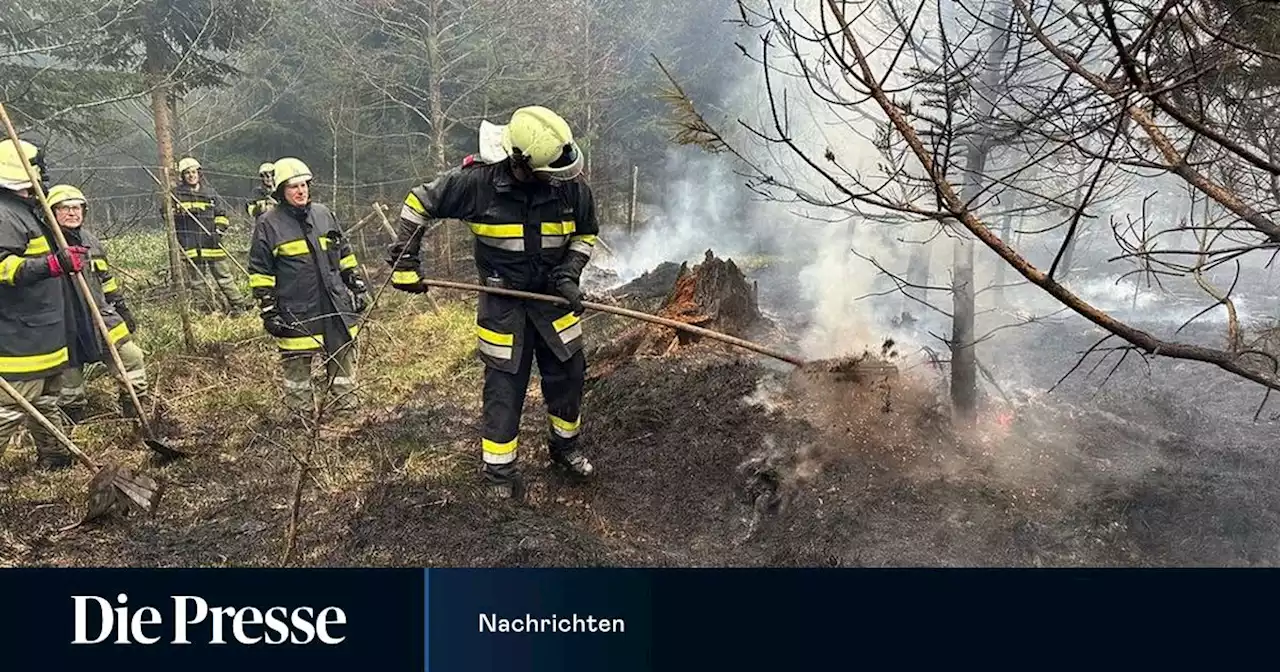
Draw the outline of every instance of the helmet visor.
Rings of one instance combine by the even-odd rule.
[[[582,153],[576,142],[565,145],[562,154],[547,166],[533,169],[539,176],[555,180],[572,180],[582,173]]]

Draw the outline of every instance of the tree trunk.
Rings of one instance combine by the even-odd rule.
[[[440,175],[448,168],[445,151],[447,139],[446,134],[447,123],[443,102],[442,83],[447,74],[443,70],[443,58],[441,52],[438,33],[432,32],[426,40],[426,46],[428,61],[431,72],[428,88],[428,102],[432,136],[432,164],[433,174]],[[440,226],[439,232],[442,261],[444,270],[447,276],[452,277],[454,252],[450,226]],[[441,13],[440,0],[432,0],[428,5],[428,24],[434,32],[441,23],[440,18]]]
[[[584,40],[583,44],[587,52],[582,60],[584,68],[582,81],[583,89],[583,100],[586,101],[584,119],[584,126],[582,136],[582,143],[584,151],[583,164],[583,176],[587,182],[592,182],[592,170],[594,163],[592,157],[595,152],[594,121],[594,111],[592,101],[593,90],[592,71],[592,56],[591,51],[593,43],[591,39],[592,22],[591,11],[592,3],[583,3]]]
[[[994,280],[995,287],[996,305],[1001,308],[1007,307],[1008,303],[1005,286],[1007,277],[1008,265],[1002,262],[997,263]],[[1013,219],[1012,215],[1006,214],[1002,219],[1000,226],[1000,238],[1008,244],[1012,246]]]
[[[1074,259],[1074,254],[1080,235],[1084,233],[1085,219],[1082,217],[1076,229],[1070,239],[1065,241],[1065,248],[1054,277],[1061,282],[1066,282],[1069,278]],[[1072,212],[1081,207],[1091,176],[1087,171],[1082,175],[1074,196]],[[1065,230],[1070,234],[1070,226]]]
[[[906,279],[909,284],[917,288],[907,287],[905,292],[915,294],[921,301],[928,301],[928,291],[922,288],[930,283],[931,271],[931,262],[932,242],[921,242],[913,249],[909,258]],[[918,313],[921,307],[917,302],[904,296],[901,313],[904,319],[914,313]]]
[[[635,222],[637,203],[638,177],[638,166],[633,166],[628,207],[627,215],[628,225],[628,235],[634,238],[635,232]]]
[[[174,182],[172,174],[174,159],[170,86],[165,77],[166,70],[161,59],[161,46],[153,39],[147,41],[147,55],[143,70],[152,88],[151,101],[163,185],[160,197],[163,209],[168,240],[171,288],[177,291],[184,346],[189,352],[195,348],[195,340],[189,313],[189,298],[183,276],[185,271],[176,232],[176,225],[173,202],[170,190]]]
[[[953,320],[951,342],[951,399],[958,418],[966,422],[975,419],[977,408],[977,364],[974,340],[975,324],[975,296],[973,266],[973,238],[963,231],[955,239],[952,283],[953,301]],[[993,101],[1003,75],[1003,66],[1009,43],[1009,19],[1011,8],[1006,0],[998,8],[989,32],[992,39],[984,67],[977,105],[978,130],[972,138],[966,156],[965,168],[967,176],[961,198],[967,203],[973,204],[983,189],[985,164],[991,149],[991,139],[988,127],[994,110]]]

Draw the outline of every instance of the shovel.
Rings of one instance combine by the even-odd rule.
[[[185,454],[173,449],[155,437],[145,412],[130,381],[124,373],[125,368],[117,349],[110,339],[108,330],[86,281],[81,273],[72,273],[76,286],[92,317],[96,328],[111,355],[117,371],[120,374],[117,379],[127,390],[141,428],[145,436],[143,441],[146,446],[160,456],[169,459],[184,457]],[[60,249],[64,250],[68,248],[65,238],[49,205],[40,180],[29,162],[23,161],[23,165]],[[9,137],[16,146],[20,145],[20,139],[4,106],[0,102],[0,119],[2,119]]]
[[[126,467],[111,463],[100,465],[92,460],[4,379],[0,377],[0,388],[17,402],[25,412],[35,419],[82,463],[95,474],[89,485],[88,511],[78,525],[105,515],[119,503],[126,503],[153,515],[166,488],[163,483],[147,475],[134,473]]]

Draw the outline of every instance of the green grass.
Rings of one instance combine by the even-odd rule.
[[[263,430],[269,432],[274,446],[301,456],[312,437],[274,421],[284,421],[278,350],[255,315],[236,317],[190,311],[195,347],[186,348],[177,301],[154,299],[166,278],[167,249],[161,235],[133,234],[107,241],[114,265],[150,291],[134,291],[127,280],[123,286],[139,325],[136,340],[145,353],[152,395],[162,400],[183,430],[180,442],[193,440],[215,453],[172,467],[197,482],[209,477],[207,465],[237,461],[261,443]],[[338,492],[376,477],[380,456],[388,447],[362,435],[361,422],[380,422],[397,408],[443,397],[478,413],[482,366],[475,357],[475,301],[438,301],[438,315],[426,299],[374,286],[375,303],[358,338],[357,378],[363,405],[356,415],[327,427],[323,449],[316,454],[313,482],[325,492]],[[80,467],[53,475],[33,471],[34,451],[29,435],[0,459],[0,517],[26,516],[38,506],[53,510],[64,525],[82,512],[89,472]],[[118,384],[108,376],[98,374],[89,381],[90,419],[69,433],[78,446],[97,458],[142,466],[145,455],[133,435],[134,424],[118,415]],[[466,462],[446,447],[415,446],[413,456],[396,470],[405,478],[451,480],[465,473]],[[293,462],[282,453],[275,453],[288,470]],[[181,499],[173,499],[166,507],[182,507]]]

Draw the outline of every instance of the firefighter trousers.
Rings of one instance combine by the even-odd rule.
[[[87,406],[86,380],[92,380],[103,367],[119,380],[120,374],[115,369],[114,361],[107,352],[103,363],[94,362],[81,368],[69,367],[61,373],[58,401],[59,407],[71,411],[83,409]],[[145,354],[132,339],[116,346],[125,370],[124,374],[141,400],[148,393],[148,384],[145,366]],[[127,414],[131,408],[131,403],[122,389],[121,400]]]
[[[541,337],[531,321],[526,321],[519,367],[515,373],[506,373],[487,366],[484,377],[482,434],[482,455],[486,471],[499,477],[516,472],[519,426],[535,357],[548,417],[548,450],[552,457],[576,448],[581,424],[580,413],[586,367],[585,355],[580,351],[562,363]]]
[[[219,295],[224,298],[233,310],[247,310],[250,306],[248,299],[242,294],[233,274],[230,263],[226,259],[214,258],[195,258],[184,262],[188,280],[188,285],[195,303],[203,308],[213,310],[218,310]]]
[[[69,463],[70,453],[40,422],[29,416],[25,410],[4,391],[0,389],[0,454],[26,428],[34,438],[39,463],[43,466],[49,463]],[[11,386],[55,426],[62,432],[63,424],[57,401],[59,375],[55,374],[43,379],[16,381],[9,381]]]
[[[282,353],[282,373],[286,408],[296,412],[309,413],[313,410],[314,402],[312,378],[312,365],[315,358],[324,360],[328,384],[325,393],[333,397],[333,410],[342,411],[353,410],[357,405],[354,370],[355,343],[351,342],[339,348],[336,353],[316,352]]]

